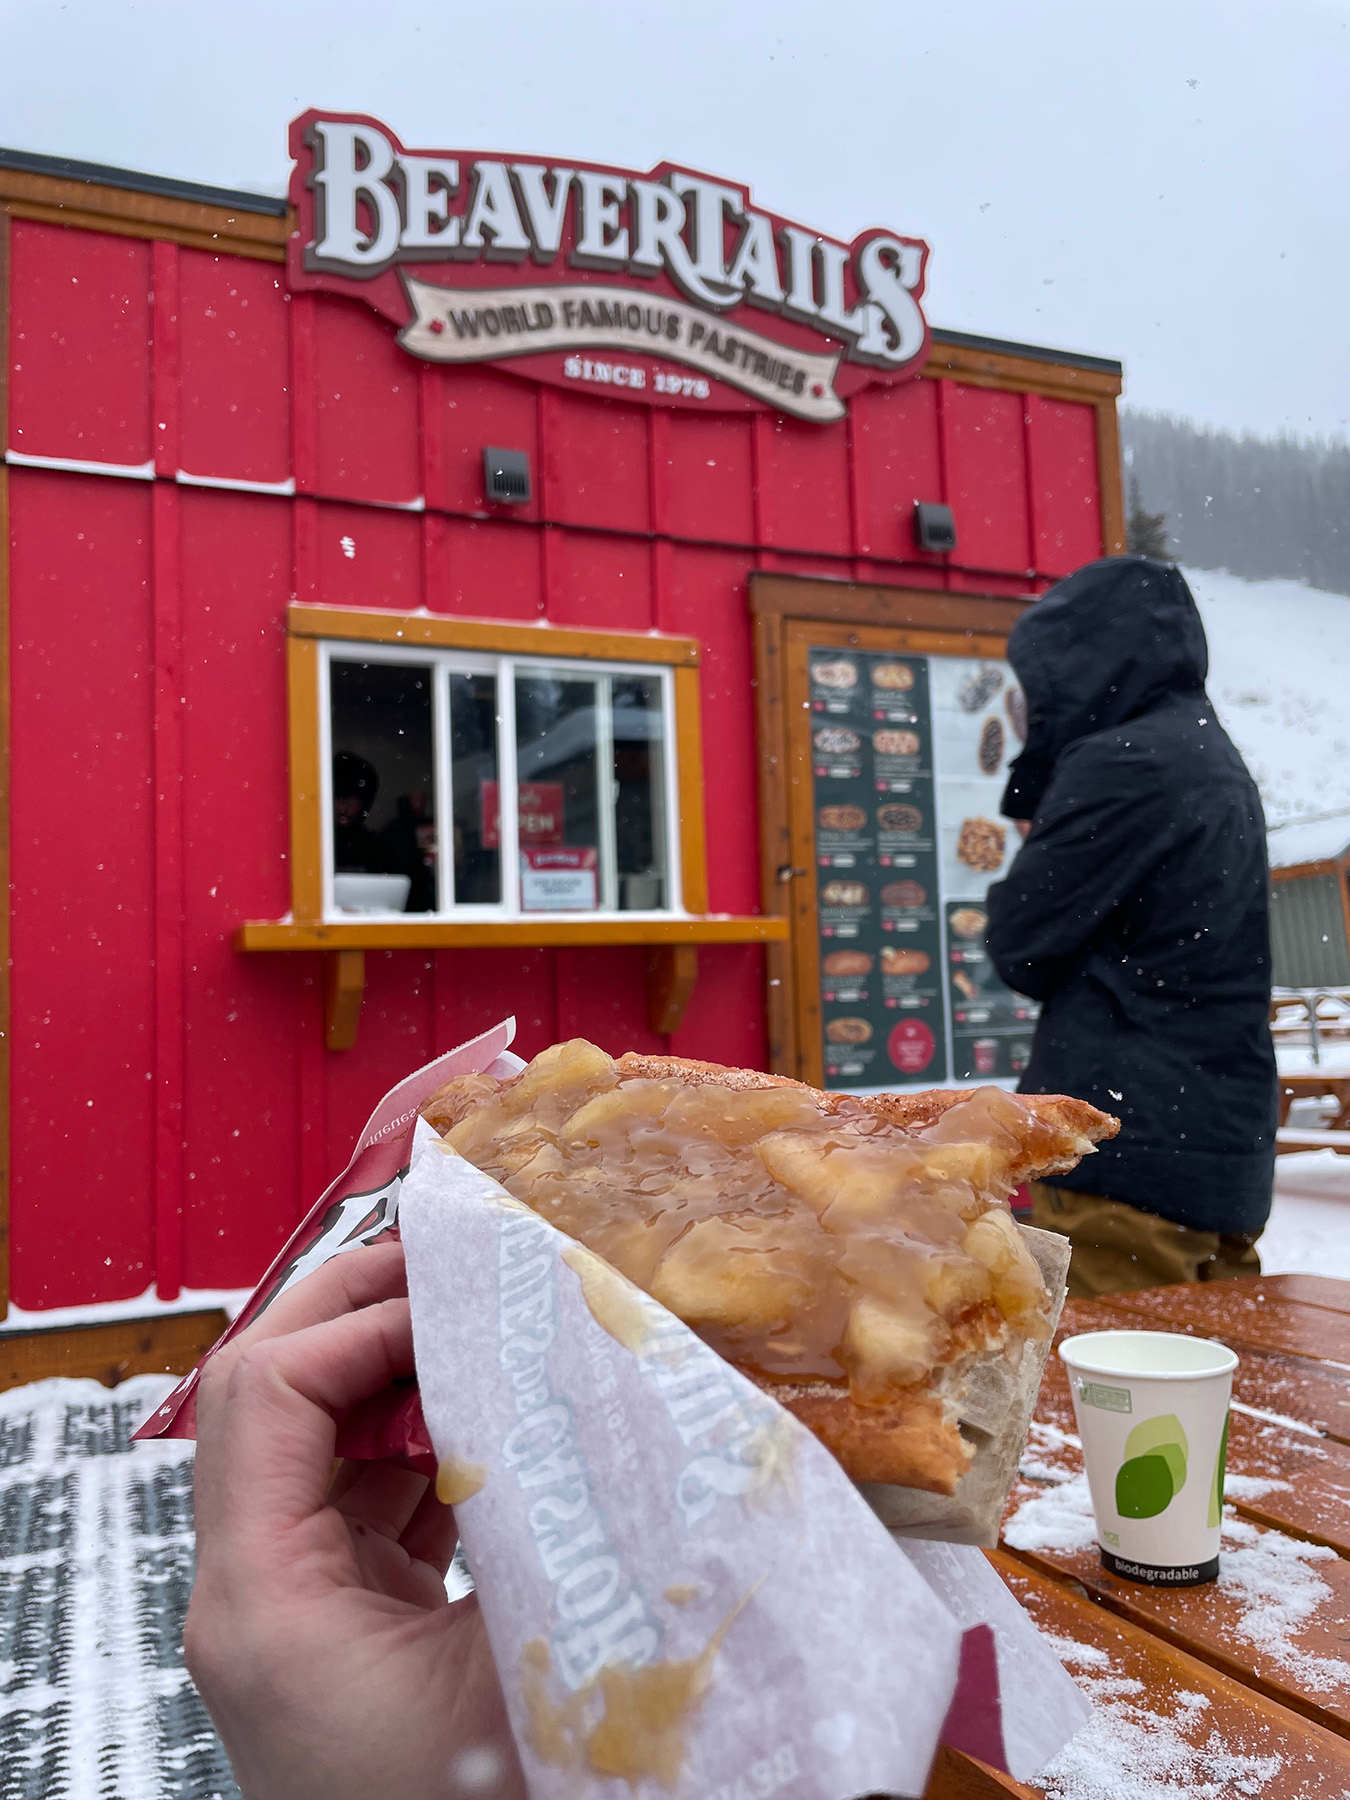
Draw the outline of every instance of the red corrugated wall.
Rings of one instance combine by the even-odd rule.
[[[283,618],[290,599],[692,634],[701,641],[711,908],[759,910],[751,649],[744,585],[752,568],[987,591],[1027,592],[1102,552],[1094,408],[932,379],[859,395],[849,421],[825,429],[763,414],[699,415],[565,393],[495,372],[422,366],[401,352],[387,323],[342,298],[288,297],[273,263],[17,220],[11,235],[9,449],[96,468],[12,467],[13,1299],[27,1309],[117,1299],[160,1286],[223,1287],[253,1282],[302,1209],[346,1159],[357,1124],[394,1079],[513,1010],[526,1056],[563,1035],[588,1034],[614,1050],[667,1048],[646,1029],[642,949],[370,953],[357,1048],[325,1050],[318,956],[236,956],[229,935],[241,920],[282,915],[289,905]],[[673,1050],[753,1066],[766,1056],[761,951],[735,946],[700,950],[701,979]],[[539,479],[530,506],[489,513],[480,488],[484,444],[527,449]],[[950,562],[913,551],[908,519],[914,499],[947,500],[957,511],[961,551]]]

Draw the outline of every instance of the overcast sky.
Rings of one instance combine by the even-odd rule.
[[[686,0],[681,4],[329,0],[0,0],[0,145],[275,193],[286,183],[285,124],[307,105],[370,112],[411,146],[533,152],[645,168],[665,157],[748,183],[760,203],[838,237],[878,224],[928,239],[933,251],[927,309],[935,325],[1121,358],[1128,402],[1238,429],[1345,434],[1350,427],[1350,106],[1350,0],[957,0],[919,5],[910,0]]]

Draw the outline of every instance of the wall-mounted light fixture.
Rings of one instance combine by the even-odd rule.
[[[511,504],[528,503],[531,498],[530,464],[528,454],[524,452],[487,446],[483,451],[485,492],[489,502]]]
[[[956,550],[957,536],[952,509],[946,505],[915,501],[914,506],[914,536],[919,549],[930,552],[944,553]]]

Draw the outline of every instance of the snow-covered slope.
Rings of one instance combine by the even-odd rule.
[[[1290,824],[1271,833],[1272,861],[1287,861],[1332,854],[1350,841],[1350,599],[1283,580],[1249,582],[1227,574],[1186,568],[1184,572],[1202,612],[1210,648],[1209,691],[1218,714],[1256,777],[1271,826],[1300,819],[1321,819],[1320,823]],[[1327,1152],[1279,1157],[1277,1161],[1273,1212],[1259,1247],[1266,1272],[1303,1271],[1350,1279],[1350,1159]]]
[[[1187,568],[1184,572],[1202,612],[1210,649],[1209,691],[1222,721],[1250,767],[1262,793],[1269,824],[1350,809],[1350,597],[1323,592],[1286,579],[1249,582],[1228,574]],[[1350,841],[1350,821],[1343,840]]]

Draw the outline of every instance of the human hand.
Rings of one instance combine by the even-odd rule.
[[[332,1465],[337,1418],[415,1367],[402,1247],[390,1242],[333,1258],[287,1293],[204,1367],[198,1391],[196,1472],[197,1576],[183,1636],[188,1667],[224,1742],[245,1800],[490,1800],[525,1800],[526,1791],[475,1594],[450,1604],[443,1580],[456,1540],[453,1512],[435,1500],[426,1477],[389,1463]]]

